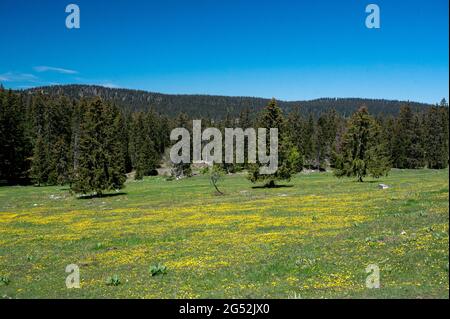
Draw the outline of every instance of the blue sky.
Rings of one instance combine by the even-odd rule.
[[[323,97],[360,97],[408,100],[436,103],[444,96],[448,99],[449,67],[448,0],[366,0],[271,1],[229,0],[102,1],[84,0],[0,0],[0,81],[5,87],[18,88],[55,84],[81,83],[130,88],[169,93],[210,94],[274,97],[285,100],[299,100]],[[381,29],[367,29],[365,25],[365,6],[371,3],[378,4],[381,10]],[[69,30],[65,26],[65,7],[70,3],[78,4],[81,11],[81,28]]]

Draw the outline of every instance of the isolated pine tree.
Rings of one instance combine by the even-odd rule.
[[[296,166],[299,159],[299,152],[289,139],[289,137],[282,111],[278,106],[275,100],[273,98],[262,112],[261,116],[258,122],[258,128],[267,128],[266,145],[266,150],[270,150],[269,141],[270,141],[269,134],[270,128],[278,128],[278,170],[273,174],[260,174],[259,169],[263,164],[259,163],[259,162],[250,166],[247,178],[254,183],[259,182],[263,182],[265,186],[270,187],[275,186],[275,182],[281,180],[290,180],[291,176],[296,172]]]
[[[354,113],[349,122],[347,132],[344,138],[342,150],[338,157],[334,173],[337,177],[348,176],[356,176],[361,183],[367,175],[377,178],[386,175],[390,169],[390,165],[388,156],[382,136],[382,132],[379,125],[370,115],[366,107],[361,107],[358,111]]]
[[[121,189],[126,179],[124,168],[124,157],[122,151],[122,146],[118,137],[119,123],[120,114],[116,107],[110,105],[97,98],[87,105],[87,109],[85,110],[80,130],[78,162],[78,165],[74,174],[74,179],[71,189],[76,193],[101,195],[106,190],[114,190]]]

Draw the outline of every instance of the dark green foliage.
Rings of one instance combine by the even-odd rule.
[[[341,120],[339,116],[336,111],[332,109],[320,115],[317,121],[316,131],[314,136],[315,146],[314,150],[315,154],[314,167],[320,170],[324,170],[327,168],[329,160],[331,157],[335,147],[337,131]]]
[[[425,129],[426,133],[425,144],[425,157],[428,167],[434,169],[440,169],[448,167],[449,153],[449,119],[448,106],[444,99],[439,107],[433,107],[428,110],[425,115]]]
[[[377,178],[387,174],[390,169],[389,159],[387,155],[386,148],[382,138],[382,132],[379,125],[370,115],[366,107],[361,107],[350,119],[347,132],[344,138],[342,151],[336,162],[335,175],[339,177],[346,176],[356,176],[361,183],[367,175]]]
[[[45,122],[44,138],[46,145],[46,150],[48,161],[49,169],[48,180],[48,184],[58,184],[60,185],[68,183],[70,179],[70,174],[72,167],[72,159],[70,155],[70,147],[72,132],[71,126],[72,112],[73,112],[72,105],[64,96],[54,101],[49,102],[45,113],[46,117]]]
[[[44,139],[42,135],[43,134],[39,134],[36,140],[33,152],[32,165],[30,171],[30,176],[33,181],[39,186],[46,181],[48,172],[48,164],[45,147]]]
[[[290,180],[291,176],[295,173],[298,165],[299,157],[299,153],[290,140],[286,126],[286,122],[283,115],[282,111],[278,106],[274,98],[271,101],[263,111],[258,122],[258,128],[267,128],[266,145],[266,151],[270,149],[269,143],[270,139],[269,134],[269,128],[278,128],[278,170],[273,174],[260,174],[259,169],[262,165],[261,163],[251,164],[248,174],[248,178],[252,183],[262,182],[269,187],[275,186],[275,182],[279,180]]]
[[[314,168],[314,162],[316,158],[315,150],[317,141],[315,132],[316,128],[314,118],[312,113],[309,113],[308,119],[305,123],[304,133],[303,136],[305,163],[308,168]]]
[[[172,169],[171,173],[172,177],[177,178],[184,177],[188,177],[192,176],[192,171],[191,164],[189,163],[177,163],[179,164],[172,163]],[[188,115],[184,113],[179,113],[175,120],[174,121],[173,127],[176,128],[184,128],[188,130],[192,137],[192,122],[190,122]],[[192,152],[192,147],[191,148],[191,152]],[[191,158],[192,158],[192,154],[191,153]],[[192,145],[192,141],[191,144]]]
[[[114,190],[121,189],[126,179],[124,168],[124,158],[122,146],[117,135],[119,128],[121,115],[116,107],[110,105],[97,98],[88,104],[83,116],[83,120],[80,129],[78,164],[75,170],[73,183],[71,188],[75,193],[100,195],[106,190]]]
[[[252,128],[254,127],[249,108],[245,108],[240,112],[239,117],[237,120],[237,127],[241,128],[245,131],[248,128]],[[240,171],[241,170],[246,169],[249,167],[248,158],[248,154],[245,150],[244,155],[244,163],[242,164],[236,164],[235,167],[236,171]],[[248,141],[247,136],[244,140],[244,150],[248,149]]]
[[[29,157],[31,154],[31,145],[28,137],[26,133],[26,124],[21,107],[23,104],[21,97],[11,91],[6,92],[0,88],[0,178],[0,183],[2,180],[8,183],[17,183],[22,181],[27,178],[27,174],[29,167]]]
[[[158,152],[159,148],[156,131],[157,125],[156,119],[152,113],[145,114],[139,111],[134,118],[132,124],[131,144],[132,164],[136,171],[135,175],[135,179],[140,179],[151,174],[157,167],[159,160],[159,156]]]
[[[204,95],[173,95],[126,89],[120,89],[89,85],[58,85],[32,89],[25,91],[35,93],[44,92],[50,95],[65,95],[73,99],[79,99],[83,97],[100,97],[117,105],[123,110],[128,112],[147,111],[151,105],[158,112],[173,117],[180,113],[186,113],[192,118],[198,119],[203,118],[209,118],[217,120],[224,119],[228,113],[237,118],[242,110],[249,109],[253,119],[255,119],[261,108],[269,103],[270,99],[247,97],[235,97]],[[349,117],[362,105],[366,105],[373,115],[386,114],[397,115],[400,108],[404,103],[399,101],[351,98],[322,98],[308,101],[276,101],[280,108],[287,114],[297,105],[302,105],[304,114],[313,113],[316,117],[328,110],[334,109],[344,117]],[[420,103],[409,103],[415,111],[426,109],[432,105]]]
[[[419,117],[413,113],[409,106],[405,106],[401,108],[399,116],[393,129],[393,148],[391,152],[393,165],[398,168],[419,168],[424,166],[424,158],[423,139],[422,126]]]
[[[305,123],[301,115],[300,111],[300,107],[295,107],[292,112],[288,114],[287,121],[287,126],[289,138],[292,144],[292,155],[298,158],[294,164],[294,168],[295,172],[302,172],[304,164],[305,144],[305,139],[304,135]]]
[[[266,99],[239,97],[168,95],[129,90],[113,89],[91,86],[69,86],[48,87],[17,92],[5,91],[0,85],[0,183],[18,183],[32,181],[39,185],[72,184],[77,181],[74,189],[79,186],[79,173],[86,161],[80,157],[86,149],[97,150],[99,160],[112,168],[103,169],[122,173],[98,181],[99,185],[105,183],[114,188],[112,180],[122,180],[123,174],[135,170],[137,179],[157,173],[156,169],[162,164],[163,155],[170,146],[169,135],[173,127],[185,127],[192,133],[192,119],[201,119],[203,127],[218,127],[223,133],[226,127],[234,128],[265,127],[280,125],[279,148],[280,164],[276,176],[263,178],[257,174],[258,165],[249,165],[246,151],[244,164],[228,163],[221,165],[228,173],[249,169],[251,180],[273,184],[275,180],[286,179],[305,168],[323,170],[335,167],[338,174],[343,172],[343,164],[348,156],[346,149],[348,143],[347,126],[350,116],[359,104],[366,103],[371,113],[377,116],[377,129],[372,131],[372,138],[378,140],[378,144],[365,152],[368,161],[360,170],[375,176],[384,174],[384,167],[390,163],[396,168],[419,168],[424,166],[435,169],[448,167],[448,104],[444,99],[438,107],[417,103],[403,103],[396,101],[352,99],[323,99],[301,102],[302,107],[297,107],[298,102],[271,101]],[[102,103],[102,108],[113,108],[110,116],[91,117],[87,122],[86,113],[91,103],[85,97],[101,97],[109,103]],[[277,114],[281,114],[279,123],[271,122],[262,106],[274,103],[279,106]],[[174,176],[192,176],[191,164],[174,164],[172,171]],[[101,148],[97,149],[97,136],[101,133]],[[94,140],[91,146],[86,142],[86,138]],[[267,120],[265,124],[258,124],[257,120]],[[97,170],[92,176],[102,176]],[[108,106],[110,101],[119,108]],[[245,150],[249,142],[245,139]],[[288,114],[285,122],[283,113]],[[102,132],[96,130],[102,126]],[[114,161],[109,154],[113,153]]]

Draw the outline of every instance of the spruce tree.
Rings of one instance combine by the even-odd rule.
[[[425,166],[425,156],[424,133],[424,129],[422,121],[419,114],[415,114],[413,120],[413,128],[411,132],[411,142],[408,154],[409,156],[409,168],[421,168]]]
[[[278,128],[278,168],[276,172],[272,174],[260,174],[259,169],[263,164],[259,162],[250,166],[247,178],[254,183],[259,182],[263,182],[265,187],[274,187],[276,181],[283,180],[289,181],[291,177],[296,171],[296,166],[299,159],[299,152],[290,141],[284,117],[282,111],[278,106],[274,98],[272,99],[264,110],[263,110],[258,122],[258,128],[267,128],[266,145],[266,150],[270,150],[269,143],[269,132],[270,128]]]
[[[308,167],[310,168],[314,168],[314,164],[316,157],[316,138],[317,136],[315,130],[316,132],[316,127],[314,117],[312,113],[309,113],[308,119],[305,126],[304,135],[304,149],[305,163],[306,161]]]
[[[83,117],[83,121],[80,128],[78,163],[74,176],[74,180],[71,188],[75,193],[88,194],[94,194],[101,196],[105,190],[114,190],[121,189],[124,185],[126,178],[124,170],[124,157],[122,153],[122,146],[120,140],[117,135],[119,128],[120,114],[117,108],[97,98],[88,104]]]
[[[238,120],[239,127],[245,131],[247,128],[251,128],[253,127],[251,118],[250,117],[250,110],[249,108],[245,108],[240,112]],[[244,163],[242,164],[238,164],[240,170],[241,169],[247,169],[248,167],[248,154],[245,150],[244,155]],[[249,138],[245,137],[244,142],[244,150],[248,149],[248,139]]]
[[[176,164],[174,163],[172,164],[173,166],[172,175],[177,178],[182,176],[187,177],[193,176],[192,175],[192,171],[191,164],[189,163],[180,163]],[[178,115],[175,119],[173,125],[174,128],[183,128],[187,129],[190,133],[191,137],[192,135],[192,126],[186,113],[181,112]],[[191,141],[191,145],[192,147],[192,143]],[[191,150],[192,152],[192,148],[191,146]],[[192,155],[191,153],[191,157],[192,159]],[[172,142],[175,143],[177,142]]]
[[[1,89],[0,94],[0,181],[3,180],[9,183],[15,183],[25,181],[27,177],[27,173],[29,169],[29,163],[28,159],[31,152],[31,145],[26,133],[23,112],[23,102],[18,94],[14,93],[10,90],[6,93]]]
[[[384,141],[383,142],[381,127],[370,115],[367,108],[363,106],[358,111],[354,113],[349,122],[347,132],[344,138],[341,154],[339,154],[334,172],[337,177],[348,176],[356,176],[361,183],[364,177],[370,175],[376,179],[387,174],[390,169],[390,165]]]
[[[423,157],[424,157],[421,138],[422,139],[421,124],[417,116],[414,114],[409,106],[401,107],[399,116],[394,129],[393,142],[392,157],[393,165],[398,168],[408,168],[413,169],[423,167]]]
[[[302,172],[304,164],[305,144],[305,123],[301,114],[301,110],[300,106],[296,106],[289,114],[287,120],[288,132],[290,141],[292,141],[294,147],[295,147],[298,154],[298,158],[297,162],[295,166],[296,172]]]
[[[32,162],[30,172],[30,176],[33,182],[39,186],[47,180],[48,172],[48,162],[47,157],[46,146],[42,134],[38,134],[33,151]]]
[[[53,184],[63,185],[69,183],[71,175],[70,176],[71,168],[70,154],[69,146],[64,138],[60,137],[56,141],[52,147],[51,156],[52,163],[50,167],[52,170],[49,175],[49,181]]]
[[[156,123],[154,121],[153,114],[138,113],[135,118],[133,124],[133,134],[132,147],[134,154],[134,163],[133,165],[136,171],[135,174],[135,179],[141,179],[145,176],[152,175],[156,170],[159,158],[156,143],[157,136],[154,131]]]
[[[442,169],[448,167],[448,159],[449,155],[448,146],[448,107],[444,106],[437,106],[429,108],[425,116],[426,143],[425,152],[426,152],[425,156],[428,168],[435,169]]]
[[[64,97],[59,97],[58,99],[49,102],[46,108],[46,112],[45,130],[44,130],[49,169],[48,179],[48,183],[53,185],[57,184],[61,185],[69,182],[71,166],[71,153],[70,148],[72,133],[72,116],[73,110],[72,105],[69,100]]]

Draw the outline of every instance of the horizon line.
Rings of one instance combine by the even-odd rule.
[[[126,90],[154,94],[170,96],[203,96],[218,97],[241,98],[248,98],[269,100],[274,99],[280,102],[290,103],[301,102],[306,102],[322,100],[341,100],[345,99],[362,100],[383,101],[387,101],[411,103],[424,104],[433,106],[434,105],[438,105],[440,100],[448,98],[444,97],[440,98],[435,103],[411,100],[383,98],[363,97],[321,97],[309,99],[286,100],[273,97],[266,97],[246,95],[227,95],[204,93],[165,93],[156,91],[152,91],[144,89],[128,88],[127,87],[111,86],[99,84],[67,83],[69,84],[50,84],[46,85],[32,86],[25,88],[2,87],[16,91],[28,91],[54,87],[81,86],[90,87],[99,87],[112,90]],[[1,82],[0,85],[4,85]]]

